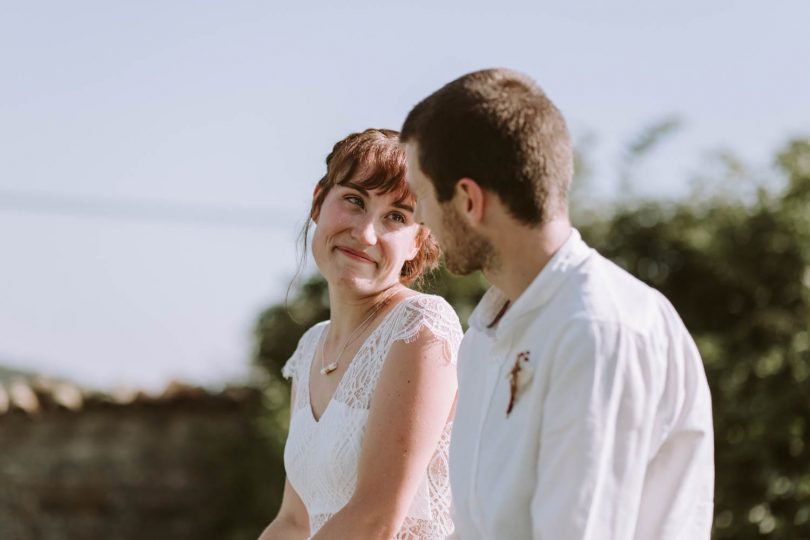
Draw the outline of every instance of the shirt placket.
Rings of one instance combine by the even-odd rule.
[[[482,538],[487,537],[483,516],[487,508],[481,504],[482,495],[479,491],[480,463],[481,446],[485,440],[483,436],[487,418],[492,405],[492,400],[499,382],[505,358],[505,349],[495,342],[492,346],[486,369],[485,397],[482,401],[478,427],[476,437],[477,442],[473,459],[471,486],[472,497],[470,497],[470,514]]]

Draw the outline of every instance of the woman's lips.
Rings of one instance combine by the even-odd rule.
[[[342,253],[354,259],[364,262],[372,264],[376,264],[376,262],[371,259],[363,254],[357,251],[342,246],[338,246],[335,248]]]

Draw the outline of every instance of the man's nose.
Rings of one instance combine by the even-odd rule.
[[[421,225],[424,225],[422,214],[422,206],[417,198],[415,202],[413,217],[416,222]]]

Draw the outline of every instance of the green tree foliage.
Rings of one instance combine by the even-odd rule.
[[[810,140],[796,140],[787,145],[776,160],[782,185],[755,189],[753,198],[733,190],[741,175],[739,162],[727,159],[727,173],[711,180],[719,187],[714,194],[704,177],[697,195],[680,202],[632,201],[605,211],[579,214],[577,225],[590,245],[666,295],[677,308],[701,350],[713,396],[716,454],[716,508],[713,538],[720,540],[768,537],[782,539],[810,538],[810,451],[806,442],[810,419]],[[256,327],[256,363],[267,372],[267,414],[264,420],[269,435],[281,449],[287,426],[289,389],[279,372],[306,328],[329,317],[326,284],[317,276],[305,282],[287,305],[274,305],[261,314]],[[457,279],[441,271],[430,276],[423,288],[446,298],[457,309],[463,322],[487,286],[479,274]],[[640,154],[678,126],[669,120],[632,145],[628,154]],[[280,450],[270,457],[267,466],[283,469]],[[281,493],[281,482],[269,488]]]
[[[789,187],[778,197],[763,192],[752,205],[730,200],[690,201],[676,205],[650,203],[620,210],[608,220],[583,226],[583,234],[592,246],[662,292],[673,302],[699,345],[713,395],[716,454],[716,502],[715,539],[756,538],[766,534],[773,538],[809,538],[810,525],[810,457],[805,443],[810,411],[810,317],[808,223],[810,196],[810,175],[800,175],[795,162],[810,159],[809,147],[793,143],[780,160],[789,178]]]

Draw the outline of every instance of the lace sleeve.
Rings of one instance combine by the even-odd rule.
[[[301,341],[303,341],[303,336],[293,353],[283,366],[281,372],[282,376],[286,379],[292,379],[294,380],[298,378],[297,374],[297,370],[298,358],[300,357]]]
[[[281,371],[282,376],[286,379],[293,379],[293,381],[299,378],[298,368],[301,363],[300,359],[308,348],[312,338],[314,330],[325,323],[318,323],[306,331],[299,340],[296,349],[284,365]]]
[[[446,357],[452,364],[456,365],[457,353],[463,334],[457,314],[447,301],[438,296],[421,294],[408,299],[400,316],[392,335],[392,341],[398,341],[411,342],[416,339],[423,328],[427,328],[435,338],[444,342],[446,351]]]

